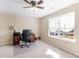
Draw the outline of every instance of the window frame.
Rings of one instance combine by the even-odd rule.
[[[75,26],[76,28],[75,24],[77,23],[74,23],[74,27],[75,25],[74,30],[74,39],[66,38],[64,36],[64,38],[56,36],[50,35],[50,34],[49,21],[50,19],[55,18],[53,17],[52,17],[48,19],[48,38],[55,38],[53,39],[63,40],[68,42],[75,43],[76,42],[75,37]],[[71,11],[66,13],[65,13],[61,15],[55,16],[56,17],[61,17],[61,16],[71,12],[75,12],[74,13],[75,20],[76,22],[75,11]]]

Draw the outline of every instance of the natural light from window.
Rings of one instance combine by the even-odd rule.
[[[60,54],[54,51],[49,48],[48,48],[46,52],[46,55],[51,56],[53,58],[60,58]]]
[[[54,17],[53,17],[48,20],[49,24],[48,22],[49,25],[47,26],[49,26],[48,31],[48,36],[50,37],[63,38],[64,40],[75,41],[75,13],[76,12],[72,11],[67,13]]]

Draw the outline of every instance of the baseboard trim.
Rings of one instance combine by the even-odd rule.
[[[47,42],[43,40],[40,41],[46,42],[45,43],[55,47],[59,49],[67,52],[77,57],[78,59],[79,57],[79,56],[75,54],[64,49],[51,44],[50,44]]]
[[[10,45],[14,42],[10,42],[8,43],[0,43],[0,46]]]

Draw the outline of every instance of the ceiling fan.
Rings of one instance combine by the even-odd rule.
[[[30,5],[32,6],[22,7],[25,8],[31,8],[35,9],[36,8],[43,9],[45,8],[38,5],[40,5],[44,2],[41,0],[37,2],[33,0],[29,2],[28,0],[23,0]]]

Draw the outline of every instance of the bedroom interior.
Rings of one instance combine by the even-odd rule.
[[[79,25],[78,27],[79,21],[79,0],[51,0],[18,0],[0,0],[0,58],[78,58],[79,56]]]

